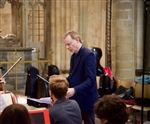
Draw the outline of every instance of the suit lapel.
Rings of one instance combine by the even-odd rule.
[[[73,59],[72,60],[71,69],[72,67],[71,72],[71,76],[74,72],[75,73],[76,70],[82,58],[82,52],[80,52],[84,49],[81,49],[81,50],[78,55],[74,58],[75,59],[73,63]],[[72,64],[73,64],[73,65],[72,66]]]

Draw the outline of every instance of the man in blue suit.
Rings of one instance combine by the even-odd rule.
[[[77,32],[73,31],[69,31],[64,35],[63,40],[66,47],[72,53],[70,65],[70,71],[69,75],[67,79],[70,85],[70,89],[69,87],[67,93],[66,97],[69,98],[76,100],[79,105],[81,110],[82,118],[84,120],[84,124],[95,124],[95,117],[94,110],[93,112],[95,102],[98,100],[98,95],[96,81],[96,59],[94,54],[91,50],[87,48],[82,45],[82,41],[80,36]]]

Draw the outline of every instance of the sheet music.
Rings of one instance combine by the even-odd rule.
[[[41,103],[51,104],[50,99],[50,97],[44,97],[39,99],[33,98],[26,98],[28,99],[36,102]]]
[[[3,99],[2,94],[0,94],[0,111],[1,111],[7,106],[5,100],[4,102],[4,97]]]
[[[12,101],[10,93],[5,93],[7,94],[0,94],[0,111],[1,111],[7,106],[13,103],[12,102]]]

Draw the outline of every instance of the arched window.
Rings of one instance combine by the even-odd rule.
[[[29,2],[30,7],[29,18],[29,38],[31,42],[43,42],[44,40],[44,7],[43,9],[44,4],[44,0],[31,0],[33,1]]]

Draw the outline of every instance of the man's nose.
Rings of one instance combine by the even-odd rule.
[[[67,44],[66,46],[67,50],[69,47]]]

